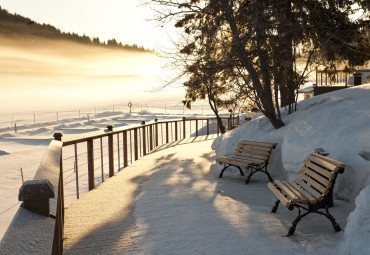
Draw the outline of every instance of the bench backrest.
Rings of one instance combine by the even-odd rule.
[[[338,173],[343,173],[345,166],[345,164],[330,158],[314,153],[306,158],[303,163],[304,164],[301,169],[302,170],[294,181],[305,190],[308,191],[313,198],[319,201],[323,200],[325,196],[329,194],[335,182]]]
[[[255,159],[259,160],[268,161],[269,158],[272,150],[276,147],[277,143],[268,142],[252,141],[243,140],[241,141],[240,141],[236,149],[235,154],[236,156],[241,157],[245,157],[251,159]]]

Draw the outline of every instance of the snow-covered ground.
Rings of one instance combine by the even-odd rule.
[[[174,107],[175,103],[167,103],[173,107],[167,109],[161,108],[153,108],[148,111],[144,108],[142,111],[130,113],[128,108],[124,111],[106,111],[95,114],[91,113],[89,121],[86,116],[79,118],[78,113],[72,112],[57,121],[54,112],[40,112],[39,114],[44,117],[35,124],[33,118],[21,118],[28,115],[19,115],[17,130],[16,134],[14,130],[14,125],[10,126],[8,119],[0,118],[0,195],[1,199],[0,208],[0,240],[1,240],[12,219],[17,211],[20,204],[18,200],[18,193],[22,183],[22,171],[24,180],[29,180],[33,178],[54,133],[61,132],[66,135],[70,135],[92,131],[100,129],[105,129],[108,124],[112,124],[116,127],[126,127],[138,125],[143,121],[153,121],[156,117],[160,120],[173,119],[179,119],[184,116],[189,117],[209,116],[212,117],[208,108],[199,105],[198,110],[183,110],[182,107]],[[73,194],[72,198],[69,202],[76,198],[75,191],[75,185],[66,185],[66,194]]]
[[[248,123],[216,139],[212,146],[218,156],[228,155],[234,150],[238,142],[243,139],[252,140],[271,141],[280,143],[272,154],[269,163],[269,168],[275,176],[284,174],[288,180],[295,178],[305,157],[316,149],[321,148],[328,152],[329,156],[346,164],[346,168],[344,174],[338,177],[334,192],[336,198],[345,200],[356,204],[356,208],[348,217],[345,232],[345,240],[341,240],[340,254],[370,254],[370,247],[368,243],[370,239],[370,211],[369,207],[370,189],[370,84],[358,86],[321,95],[303,101],[298,104],[297,112],[289,115],[283,110],[282,117],[286,125],[278,130],[274,129],[265,117],[259,117]],[[235,168],[231,175],[239,176],[239,172]]]
[[[244,139],[268,141],[274,141],[280,143],[271,156],[269,167],[274,176],[291,179],[295,177],[304,158],[317,148],[322,148],[333,158],[345,163],[347,166],[344,174],[339,176],[335,189],[335,197],[355,204],[355,209],[348,217],[344,235],[340,235],[338,252],[342,254],[370,254],[370,249],[366,241],[370,239],[370,217],[369,208],[370,188],[370,99],[370,85],[368,84],[326,94],[299,102],[297,112],[290,115],[283,111],[282,115],[286,126],[275,131],[266,118],[259,117],[215,140],[212,147],[216,152],[217,156],[226,155],[233,151],[239,140]],[[1,173],[0,194],[2,198],[0,216],[2,232],[6,230],[5,223],[6,216],[11,219],[18,206],[17,197],[19,187],[21,183],[20,166],[24,170],[25,179],[31,179],[49,142],[48,140],[20,139],[0,139],[0,165]],[[61,127],[65,131],[71,126],[70,132],[80,132],[76,128],[91,130],[102,127],[106,123],[114,120],[113,113],[103,113],[99,119],[89,123],[84,120],[75,120],[73,124],[63,123],[49,124],[49,128],[31,127],[11,136],[38,138],[49,137]],[[154,118],[155,114],[133,114],[125,117],[140,120]],[[240,178],[238,172],[228,171],[228,178]],[[160,114],[159,118],[173,118],[174,116]],[[233,192],[240,192],[240,189],[233,189]],[[120,112],[121,117],[126,113]],[[203,224],[201,228],[208,228]],[[213,167],[218,167],[217,163]]]

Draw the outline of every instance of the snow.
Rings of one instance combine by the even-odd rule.
[[[33,119],[26,119],[27,114],[23,115],[18,115],[17,133],[14,132],[14,127],[9,127],[9,123],[6,118],[0,118],[0,194],[1,198],[0,209],[0,240],[1,240],[18,209],[20,204],[18,200],[18,193],[22,183],[21,168],[23,172],[24,180],[31,180],[36,172],[54,133],[61,132],[66,136],[94,131],[106,128],[107,125],[113,125],[116,127],[127,127],[139,125],[144,120],[148,123],[156,118],[161,119],[180,119],[184,116],[189,117],[195,117],[200,116],[201,111],[193,111],[187,110],[183,111],[182,107],[169,109],[165,110],[160,108],[152,108],[130,114],[127,106],[121,111],[106,111],[95,114],[90,113],[90,120],[85,117],[78,118],[78,112],[66,112],[63,119],[55,120],[55,112],[41,112],[37,115],[42,119],[33,124]],[[73,185],[67,185],[66,195],[74,193],[73,199],[75,199],[75,191],[72,192],[68,189],[74,189]],[[204,116],[213,117],[208,109],[204,106]],[[168,102],[169,105],[174,102]]]
[[[292,246],[291,253],[312,254],[369,254],[369,247],[366,241],[370,239],[370,112],[370,84],[340,90],[307,99],[298,104],[297,112],[290,115],[283,109],[282,117],[286,125],[276,131],[265,117],[257,116],[251,121],[216,139],[211,146],[217,156],[232,154],[238,141],[244,139],[278,142],[278,146],[272,153],[269,164],[269,169],[274,177],[292,179],[298,174],[303,159],[309,154],[321,147],[329,156],[346,164],[345,172],[338,177],[334,192],[336,200],[332,215],[341,215],[338,220],[344,231],[336,234],[324,218],[322,223],[329,227],[316,228],[310,219],[304,220],[297,230],[299,237],[291,238],[282,237],[295,214],[281,208],[281,212],[272,217],[268,210],[274,199],[266,188],[266,180],[262,177],[249,185],[241,184],[239,172],[235,169],[226,171],[222,180],[217,179],[220,168],[209,155],[203,155],[202,159],[209,163],[205,165],[199,161],[191,162],[191,145],[182,153],[183,161],[170,160],[176,152],[182,149],[172,148],[173,152],[163,151],[162,157],[155,159],[156,164],[165,163],[164,170],[160,171],[155,164],[147,174],[151,176],[140,189],[140,193],[135,203],[136,231],[133,236],[136,241],[136,248],[144,254],[166,254],[177,249],[182,254],[206,254],[211,251],[215,254],[223,254],[230,253],[226,246],[236,253],[250,249],[251,253],[274,254],[281,248],[286,251]],[[132,114],[123,111],[100,113],[98,117],[91,115],[91,119],[83,118],[72,118],[61,121],[48,121],[41,127],[30,122],[19,125],[19,131],[16,135],[10,128],[3,126],[0,130],[0,193],[2,200],[0,207],[0,239],[18,208],[17,194],[21,183],[20,168],[23,168],[25,180],[32,179],[53,133],[61,131],[68,134],[72,134],[104,128],[107,123],[124,126],[134,125],[146,120],[183,117],[181,115],[155,114],[144,111]],[[315,225],[321,222],[321,217],[312,217]],[[204,172],[198,171],[197,164],[205,168]],[[178,165],[182,167],[173,172],[171,168]],[[163,243],[167,237],[173,243]],[[255,232],[260,236],[255,240]]]
[[[342,249],[340,250],[340,254],[370,254],[370,245],[368,244],[369,240],[370,230],[370,185],[363,189],[360,193],[356,199],[356,207],[354,211],[349,215],[348,220],[347,226],[345,230],[345,241],[342,245]]]
[[[277,142],[279,144],[272,154],[269,163],[269,168],[274,176],[285,176],[290,180],[295,178],[305,157],[316,149],[321,148],[328,152],[330,157],[346,164],[345,173],[338,177],[334,191],[335,198],[351,202],[356,201],[356,210],[348,217],[348,226],[345,230],[346,239],[341,251],[342,254],[368,254],[364,251],[369,251],[368,245],[366,241],[370,240],[369,204],[370,166],[370,84],[358,86],[321,95],[300,102],[296,113],[288,115],[286,111],[282,111],[282,118],[286,125],[276,131],[266,118],[261,116],[215,140],[212,146],[218,156],[230,155],[239,141],[245,139]],[[238,171],[234,169],[228,175],[238,176]]]

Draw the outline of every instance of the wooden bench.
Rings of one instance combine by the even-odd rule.
[[[345,164],[327,157],[314,153],[313,153],[304,160],[301,170],[297,178],[293,181],[282,181],[276,180],[272,183],[268,183],[268,186],[278,199],[275,204],[271,212],[275,213],[280,202],[290,210],[298,207],[298,215],[289,230],[288,237],[294,234],[298,222],[304,217],[311,213],[316,213],[327,217],[331,222],[336,232],[341,230],[340,226],[336,222],[333,216],[330,214],[328,209],[332,206],[332,197],[333,189],[338,173],[344,173]],[[305,212],[301,213],[302,208]]]
[[[235,153],[229,157],[221,157],[215,160],[224,166],[218,178],[222,178],[223,173],[228,167],[233,166],[238,168],[241,175],[244,176],[242,168],[248,169],[251,171],[245,183],[249,183],[251,176],[255,173],[259,171],[264,173],[267,175],[270,182],[274,181],[267,170],[267,167],[270,156],[272,150],[276,147],[277,143],[267,142],[253,141],[243,140],[238,143]]]

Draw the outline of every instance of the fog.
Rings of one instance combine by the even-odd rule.
[[[183,88],[169,88],[157,91],[159,87],[163,87],[164,81],[169,79],[168,70],[163,69],[163,60],[153,53],[103,48],[98,46],[90,46],[62,41],[41,41],[25,42],[21,38],[12,40],[0,38],[0,113],[52,110],[61,110],[74,109],[85,106],[95,107],[108,104],[121,103],[127,105],[128,101],[139,104],[141,103],[180,102],[184,95]]]

